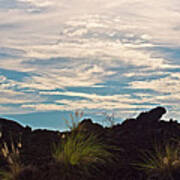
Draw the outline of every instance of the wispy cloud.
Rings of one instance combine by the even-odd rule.
[[[22,107],[30,107],[40,111],[51,110],[57,110],[74,111],[78,109],[85,110],[92,110],[101,111],[105,110],[110,111],[116,110],[117,111],[126,111],[129,109],[138,109],[138,105],[142,108],[153,107],[150,105],[146,105],[142,103],[147,103],[149,99],[142,101],[142,99],[130,97],[132,96],[128,94],[120,95],[122,94],[107,95],[103,95],[93,94],[78,92],[61,92],[43,91],[39,94],[46,95],[56,95],[61,96],[61,100],[56,100],[54,105],[50,104],[29,104]],[[71,100],[71,97],[77,97],[79,98],[75,100]],[[69,97],[68,99],[66,98]],[[48,108],[49,105],[49,110]]]
[[[144,109],[160,104],[173,108],[173,112],[178,111],[179,98],[180,92],[180,77],[179,73],[180,65],[179,61],[180,43],[180,2],[177,0],[142,1],[144,0],[123,0],[111,2],[108,0],[72,0],[68,2],[64,0],[2,0],[0,3],[0,32],[1,36],[0,49],[0,90],[1,96],[0,100],[1,110],[1,114],[6,113],[23,112],[59,110],[73,110],[77,108],[89,109],[123,110],[127,114],[127,110]]]
[[[180,82],[179,73],[173,73],[175,74],[162,78],[149,80],[147,81],[134,81],[130,83],[131,88],[138,89],[148,89],[163,93],[167,93],[174,94],[180,93]]]

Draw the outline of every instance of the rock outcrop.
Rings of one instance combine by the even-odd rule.
[[[139,121],[144,121],[148,123],[148,122],[151,123],[155,123],[159,121],[163,115],[164,114],[166,113],[166,109],[163,107],[157,107],[151,110],[146,112],[142,112],[136,119]]]
[[[107,144],[107,148],[116,156],[116,163],[109,165],[108,169],[102,169],[104,176],[98,176],[92,180],[108,179],[109,180],[121,180],[119,179],[130,180],[134,178],[134,177],[139,180],[146,180],[146,174],[136,169],[131,165],[139,160],[141,157],[140,151],[145,150],[152,150],[154,143],[167,141],[179,137],[180,140],[180,124],[176,121],[165,121],[160,118],[166,113],[166,109],[162,107],[157,107],[149,111],[144,112],[137,116],[137,118],[125,120],[123,123],[115,125],[112,127],[106,128],[94,122],[90,119],[86,119],[80,122],[76,130],[79,131],[96,134]],[[4,119],[0,119],[0,131],[2,135],[0,139],[0,143],[6,142],[10,145],[13,139],[15,147],[20,140],[22,145],[20,149],[20,155],[22,163],[27,166],[30,165],[35,169],[28,168],[24,170],[24,174],[34,174],[33,180],[36,180],[36,175],[38,180],[44,179],[49,180],[55,180],[59,178],[58,171],[58,167],[54,163],[52,156],[52,145],[61,142],[64,136],[67,137],[71,132],[64,132],[45,130],[33,130],[29,127],[24,127],[16,122]],[[2,157],[0,154],[0,169],[6,167],[7,163]],[[173,180],[179,180],[177,177]],[[22,173],[21,176],[24,176]]]

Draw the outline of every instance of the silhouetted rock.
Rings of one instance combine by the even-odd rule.
[[[131,180],[129,179],[147,180],[146,174],[134,168],[131,164],[138,162],[141,158],[141,151],[151,151],[155,143],[160,143],[173,140],[178,137],[180,138],[180,124],[176,121],[170,120],[169,122],[161,120],[162,116],[166,113],[166,109],[162,107],[157,107],[149,111],[143,112],[134,119],[128,119],[123,122],[112,127],[108,128],[104,128],[99,124],[95,123],[90,119],[84,119],[75,130],[85,132],[88,136],[90,132],[99,136],[107,146],[107,149],[115,155],[116,162],[108,165],[108,169],[104,169],[104,165],[99,167],[102,168],[102,173],[97,175],[93,180],[99,180],[103,179],[114,180]],[[19,180],[23,179],[39,180],[43,179],[52,180],[61,179],[59,173],[63,168],[63,164],[56,164],[52,156],[52,145],[63,142],[72,132],[64,132],[45,130],[33,130],[29,127],[24,127],[17,123],[16,122],[0,118],[0,132],[3,134],[0,138],[0,143],[5,142],[10,145],[12,139],[15,143],[15,147],[21,139],[22,147],[20,150],[20,155],[22,163],[26,166],[19,176]],[[0,169],[6,167],[7,163],[0,153]],[[174,180],[180,180],[179,170],[174,173]],[[72,177],[66,180],[74,179]],[[84,180],[88,180],[85,176]]]
[[[128,128],[133,128],[135,124],[136,126],[137,122],[136,119],[132,119],[134,118],[130,119],[126,119],[126,120],[122,122],[122,126]]]
[[[14,121],[5,119],[4,118],[0,118],[0,130],[4,130],[8,129],[9,131],[20,132],[24,130],[24,127],[22,126],[18,123]]]
[[[163,107],[157,107],[147,112],[144,112],[139,115],[136,119],[139,121],[143,121],[151,123],[155,123],[159,121],[163,115],[164,114],[166,113],[166,109]]]
[[[91,119],[84,119],[83,121],[79,123],[78,128],[78,130],[89,132],[97,134],[101,134],[104,133],[105,129],[99,124],[95,123],[93,123]]]

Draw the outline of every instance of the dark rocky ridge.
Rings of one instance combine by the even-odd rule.
[[[161,118],[166,112],[165,108],[161,107],[156,108],[149,111],[141,113],[137,118],[133,119],[128,119],[121,123],[108,128],[104,128],[99,124],[93,123],[91,119],[86,119],[81,122],[78,127],[79,130],[84,131],[88,133],[92,133],[96,134],[106,142],[110,146],[114,146],[119,147],[122,151],[112,149],[112,151],[115,155],[117,157],[117,161],[115,165],[110,165],[106,171],[104,176],[100,175],[93,179],[98,179],[119,180],[124,179],[129,180],[133,179],[144,180],[146,179],[146,175],[131,167],[132,162],[137,162],[141,157],[140,150],[146,149],[151,150],[154,142],[163,142],[168,140],[174,138],[180,137],[180,124],[176,121],[171,120],[167,122],[161,119]],[[35,175],[34,180],[44,179],[49,180],[53,180],[60,179],[55,176],[56,172],[56,167],[53,166],[53,159],[51,153],[52,147],[52,143],[58,143],[61,139],[64,133],[67,135],[71,132],[63,132],[47,130],[34,130],[32,131],[30,127],[24,127],[17,123],[13,121],[5,119],[0,118],[0,129],[2,136],[0,139],[1,146],[3,142],[7,142],[7,144],[11,144],[12,141],[17,145],[20,140],[22,144],[20,151],[21,160],[23,164],[28,166],[30,164],[37,168],[35,171],[36,177]],[[7,166],[7,162],[1,157],[2,161],[0,161],[0,168],[3,168]],[[30,179],[33,179],[32,176],[29,176]],[[49,172],[49,176],[45,173]],[[179,175],[176,176],[179,178],[180,179]],[[26,180],[28,179],[26,176]]]

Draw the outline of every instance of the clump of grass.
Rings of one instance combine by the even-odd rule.
[[[70,116],[72,125],[67,124],[71,131],[69,135],[62,139],[61,140],[59,144],[54,144],[53,148],[52,155],[56,162],[62,165],[61,172],[63,168],[63,172],[61,173],[65,176],[61,178],[65,180],[67,175],[67,179],[72,177],[75,178],[75,176],[73,176],[74,170],[75,168],[76,170],[76,174],[80,174],[84,177],[88,177],[86,179],[93,176],[92,172],[96,169],[97,172],[100,165],[101,167],[105,165],[110,162],[113,162],[113,155],[108,149],[107,145],[98,139],[97,135],[91,134],[93,133],[88,134],[78,129],[79,122],[77,122],[77,119],[81,118],[84,114],[82,112],[76,111],[74,116],[71,114]]]
[[[91,134],[87,136],[83,133],[82,132],[78,132],[68,136],[66,140],[55,146],[54,145],[53,157],[58,161],[64,162],[63,163],[68,166],[71,165],[76,165],[80,166],[84,164],[88,165],[89,164],[97,162],[98,163],[105,163],[108,158],[112,157],[112,154],[106,150],[106,146],[101,142],[97,139],[96,135]]]
[[[14,144],[12,141],[10,147],[8,146],[6,142],[5,143],[4,141],[3,146],[1,150],[3,157],[7,160],[8,166],[8,170],[0,170],[0,175],[2,180],[17,180],[17,178],[23,167],[23,166],[20,161],[20,155],[19,148],[23,147],[22,146],[21,143],[18,143],[16,148]]]
[[[178,146],[180,145],[167,143],[168,144],[162,145],[156,145],[153,152],[151,151],[144,151],[142,154],[142,162],[136,163],[133,164],[137,167],[135,168],[137,168],[144,171],[149,179],[153,178],[151,177],[156,177],[161,179],[162,180],[174,180],[173,175],[174,172],[180,168],[180,147]]]
[[[69,116],[70,116],[70,121],[66,119],[64,119],[66,124],[68,128],[72,131],[76,130],[79,124],[80,119],[83,117],[84,113],[83,111],[75,111],[74,116],[72,112]]]

